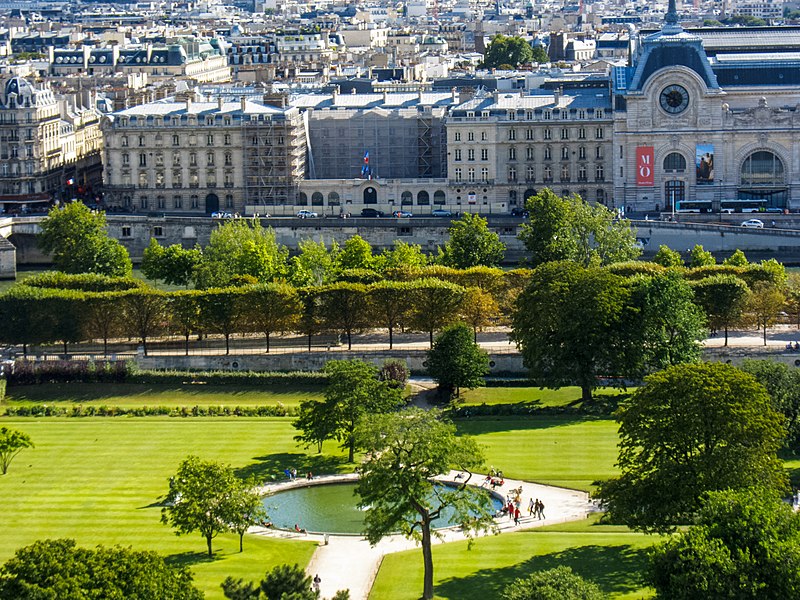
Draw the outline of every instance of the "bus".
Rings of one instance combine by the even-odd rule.
[[[720,203],[720,211],[723,213],[746,213],[767,212],[767,199],[749,199],[743,200],[737,199],[735,200],[722,200]],[[769,212],[782,212],[782,209],[770,209]]]
[[[712,213],[712,201],[701,201],[695,200],[693,201],[676,201],[676,213]]]

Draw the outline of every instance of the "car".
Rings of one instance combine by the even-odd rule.
[[[219,211],[211,213],[211,217],[214,219],[231,219],[233,218],[233,214],[229,212]]]
[[[529,212],[523,208],[516,207],[518,208],[513,208],[510,213],[511,216],[515,217],[519,217],[526,218],[529,216]]]
[[[435,217],[451,217],[453,216],[451,211],[446,209],[436,209],[432,210],[431,215]]]
[[[397,218],[410,218],[414,215],[410,212],[401,210],[397,210],[392,213],[393,216]]]
[[[319,213],[311,211],[307,210],[301,210],[296,213],[297,218],[303,219],[308,218],[317,218]]]
[[[361,212],[361,217],[374,218],[382,217],[385,215],[382,211],[372,208],[364,208]]]
[[[750,219],[741,223],[741,227],[748,228],[753,228],[762,229],[764,228],[764,224],[761,220],[757,219]]]

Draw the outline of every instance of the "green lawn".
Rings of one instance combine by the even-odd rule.
[[[508,404],[527,406],[534,408],[550,407],[581,406],[581,391],[579,387],[567,387],[556,390],[546,389],[541,389],[537,387],[481,387],[475,389],[462,392],[462,400],[465,405],[476,405],[485,404],[489,405]],[[606,401],[613,397],[617,401],[627,397],[630,393],[614,388],[601,388],[595,391],[595,395]]]
[[[614,467],[617,457],[617,423],[609,419],[576,418],[563,416],[542,416],[538,417],[498,417],[463,420],[457,423],[459,432],[473,435],[485,448],[487,464],[501,470],[507,477],[589,491],[594,481],[612,476],[617,473]]]
[[[562,565],[571,567],[575,572],[597,583],[612,599],[628,599],[649,597],[653,592],[644,585],[641,574],[646,566],[646,549],[658,541],[658,537],[634,533],[623,527],[596,525],[596,519],[551,526],[535,530],[479,539],[469,551],[465,541],[434,546],[434,573],[436,599],[477,600],[497,599],[507,584],[534,571],[547,569]],[[422,590],[422,552],[417,549],[384,557],[369,600],[417,600]]]
[[[5,403],[12,406],[40,403],[71,405],[78,403],[133,408],[147,406],[208,406],[212,405],[241,406],[257,406],[283,404],[287,406],[296,406],[305,399],[322,399],[323,388],[319,387],[283,386],[273,385],[266,389],[262,386],[230,385],[221,386],[188,384],[180,385],[121,384],[71,383],[67,384],[47,384],[9,387]]]
[[[18,455],[6,476],[0,477],[0,504],[3,513],[0,541],[0,563],[5,562],[17,548],[43,538],[74,537],[81,545],[116,544],[158,551],[172,561],[191,566],[197,582],[210,599],[221,598],[220,582],[228,575],[258,580],[269,567],[284,562],[306,564],[314,550],[313,544],[247,536],[243,555],[238,553],[238,539],[232,534],[215,539],[213,561],[204,556],[205,543],[199,534],[179,537],[159,522],[160,510],[156,500],[167,491],[169,476],[175,472],[180,461],[190,454],[230,463],[243,475],[253,474],[263,480],[276,476],[287,466],[295,466],[300,472],[330,473],[345,468],[333,442],[325,445],[329,454],[307,456],[294,443],[289,419],[213,418],[172,419],[168,418],[2,419],[0,424],[27,432],[37,446]]]

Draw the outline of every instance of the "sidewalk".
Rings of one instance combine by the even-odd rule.
[[[415,542],[399,535],[389,536],[372,548],[366,540],[356,535],[298,534],[294,532],[268,529],[257,527],[250,532],[265,536],[316,541],[319,545],[306,570],[309,576],[320,575],[322,596],[327,599],[341,589],[349,589],[352,600],[366,600],[384,555],[417,547]],[[507,517],[497,519],[496,523],[500,534],[586,518],[593,508],[586,493],[578,491],[537,484],[519,480],[506,479],[503,486],[497,487],[496,492],[502,499],[513,490],[522,487],[521,495],[523,516],[518,527]],[[541,520],[526,515],[529,498],[540,499],[545,505],[545,519]],[[443,531],[443,541],[434,538],[434,543],[451,542],[466,539],[460,528],[449,528]],[[264,490],[272,493],[309,483],[302,479],[268,486]],[[356,474],[321,478],[311,483],[318,484],[355,480]],[[456,471],[452,471],[443,481],[455,481]],[[473,481],[482,482],[485,475],[474,474]],[[420,551],[418,560],[423,560]]]

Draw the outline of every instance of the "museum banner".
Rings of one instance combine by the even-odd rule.
[[[654,161],[654,150],[653,146],[640,146],[636,148],[636,182],[637,186],[646,186],[650,187],[654,186],[654,171],[653,167]]]
[[[713,144],[696,144],[696,184],[701,185],[712,184],[714,181],[714,148]]]

